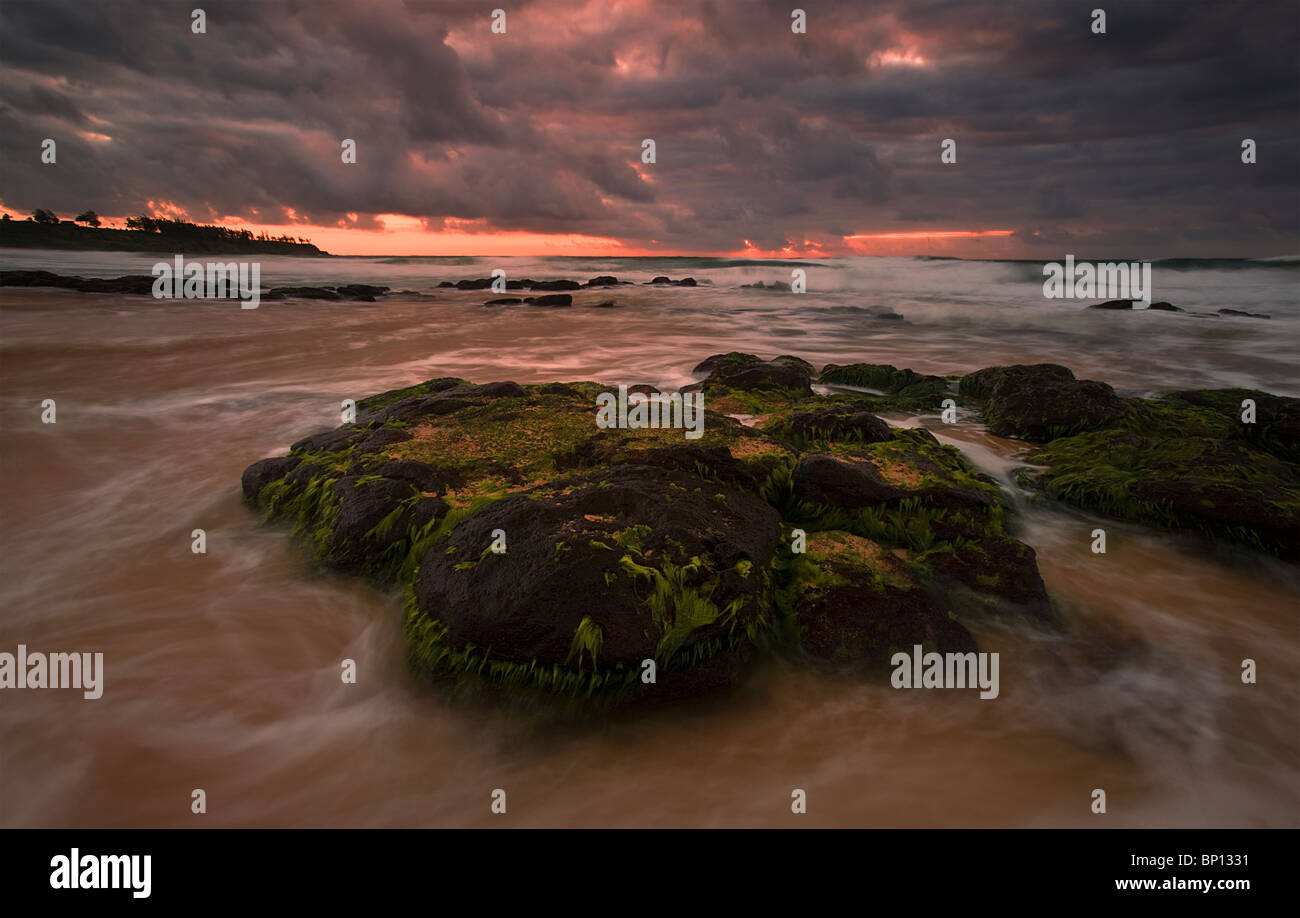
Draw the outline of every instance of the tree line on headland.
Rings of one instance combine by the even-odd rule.
[[[0,245],[9,247],[127,251],[165,251],[250,253],[255,252],[306,256],[327,255],[305,238],[288,235],[272,236],[264,232],[255,235],[251,230],[193,223],[186,221],[138,215],[126,218],[126,229],[101,228],[99,215],[88,209],[73,220],[62,220],[50,210],[38,207],[26,220],[14,220],[6,213],[0,220]]]

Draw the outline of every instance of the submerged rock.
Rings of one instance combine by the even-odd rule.
[[[375,297],[389,293],[391,288],[386,286],[382,286],[359,284],[349,284],[336,287],[336,291],[342,296],[349,297]]]
[[[539,307],[567,307],[572,306],[572,295],[568,294],[547,294],[542,296],[525,298],[524,302]]]
[[[1220,308],[1217,313],[1224,316],[1245,317],[1264,319],[1270,319],[1271,316],[1264,314],[1259,314],[1231,308]]]
[[[1090,304],[1087,308],[1091,309],[1114,310],[1133,310],[1133,300],[1122,299],[1094,304]]]
[[[69,289],[85,292],[151,296],[156,278],[151,275],[128,275],[115,278],[86,278],[60,275],[45,271],[11,270],[0,272],[0,286],[35,287],[49,287]]]
[[[569,291],[581,289],[582,285],[575,281],[570,280],[536,281],[529,279],[525,279],[522,284],[530,290],[545,291]]]
[[[294,287],[275,287],[260,297],[264,300],[280,300],[288,298],[309,299],[335,301],[343,299],[335,290],[326,287],[304,286]]]

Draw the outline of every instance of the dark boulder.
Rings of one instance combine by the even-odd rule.
[[[490,659],[542,666],[574,666],[590,660],[574,650],[579,626],[586,618],[601,637],[593,665],[638,667],[647,658],[669,663],[678,653],[687,656],[702,641],[727,638],[761,619],[766,578],[759,575],[773,559],[779,534],[779,514],[755,497],[683,474],[642,467],[628,467],[572,483],[569,492],[543,501],[522,495],[505,498],[476,512],[430,549],[421,564],[414,591],[421,611],[446,627],[445,643],[452,648],[487,648]],[[485,553],[497,528],[511,534],[506,554]]]
[[[449,512],[446,503],[437,498],[410,499],[419,492],[409,481],[386,478],[364,479],[348,476],[335,481],[334,493],[339,502],[338,511],[330,530],[322,561],[334,570],[359,573],[380,570],[383,552],[410,535],[411,531]]]
[[[909,369],[900,369],[892,365],[857,363],[846,365],[828,364],[822,368],[818,381],[821,385],[861,388],[878,391],[886,394],[891,407],[938,410],[942,402],[949,394],[949,383],[943,377],[921,374]]]
[[[794,583],[791,603],[797,616],[800,644],[807,657],[838,667],[881,671],[890,666],[893,652],[910,652],[916,643],[939,653],[964,653],[978,650],[973,636],[924,592],[906,565],[879,544],[844,532],[832,531],[810,535],[807,558],[819,568],[820,576]]]
[[[886,481],[873,463],[853,458],[816,453],[801,457],[793,472],[794,496],[805,502],[855,509],[902,498],[908,495],[907,489]]]
[[[766,361],[751,354],[733,352],[727,354],[713,355],[696,366],[692,373],[708,372],[700,387],[706,392],[719,387],[743,390],[790,390],[802,395],[811,395],[812,366],[802,359],[785,356]]]
[[[1041,623],[1053,623],[1052,611],[1045,584],[1037,567],[1035,550],[1021,541],[1002,536],[989,536],[962,542],[959,547],[942,549],[925,555],[921,560],[933,573],[955,606],[965,609],[976,609],[996,616],[1019,615]]]
[[[792,476],[794,497],[808,503],[856,509],[882,503],[893,504],[908,498],[915,498],[934,508],[954,510],[991,508],[1000,501],[1000,489],[994,480],[970,467],[955,448],[940,445],[927,431],[897,430],[889,440],[861,445],[840,453],[810,453],[800,457]]]
[[[1100,382],[1076,379],[1069,369],[1059,365],[1041,364],[990,367],[963,377],[960,384],[961,395],[972,397],[982,403],[990,432],[996,435],[1045,442],[1054,438],[1107,427],[1123,419],[1127,414],[1126,406],[1109,385]]]

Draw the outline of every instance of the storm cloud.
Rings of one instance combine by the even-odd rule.
[[[1265,255],[1295,252],[1300,244],[1300,20],[1295,3],[1127,3],[1107,7],[1106,33],[1094,34],[1092,11],[1104,2],[802,2],[808,33],[791,32],[793,3],[736,2],[333,2],[107,2],[10,0],[0,6],[0,202],[16,213],[48,206],[65,217],[88,207],[110,216],[164,210],[200,221],[234,219],[258,224],[370,226],[376,214],[409,214],[429,226],[603,236],[636,250],[842,252],[845,236],[1014,229],[1012,253],[1032,257],[1064,251],[1130,257]],[[58,143],[57,165],[39,161],[44,137]],[[340,162],[343,138],[357,141],[357,165]],[[944,137],[957,141],[957,164],[939,161]],[[206,9],[206,34],[192,33],[190,10]],[[1240,161],[1245,137],[1259,145],[1256,165]],[[491,31],[495,7],[506,10],[506,33]],[[645,138],[656,140],[656,163],[640,160]]]

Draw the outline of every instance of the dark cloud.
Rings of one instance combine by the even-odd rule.
[[[830,245],[849,233],[958,229],[1014,229],[1026,255],[1062,240],[1166,254],[1274,254],[1300,246],[1297,187],[1300,170],[1300,35],[1294,3],[1138,2],[1109,6],[1105,36],[1090,31],[1092,4],[949,0],[805,1],[809,33],[794,36],[787,2],[491,3],[412,0],[270,0],[208,4],[207,35],[190,33],[192,3],[7,0],[0,8],[0,199],[11,208],[127,214],[168,202],[196,218],[373,226],[373,214],[406,213],[436,228],[467,220],[484,229],[587,234],[676,250],[721,251],[807,240]],[[40,164],[40,144],[46,136],[58,141],[58,165]],[[1240,164],[1241,140],[1258,141],[1258,165]],[[490,32],[492,7],[507,8],[507,34]],[[339,162],[343,138],[358,142],[358,165]],[[957,140],[957,165],[939,162],[942,139]],[[640,163],[644,138],[656,139],[658,162]]]

